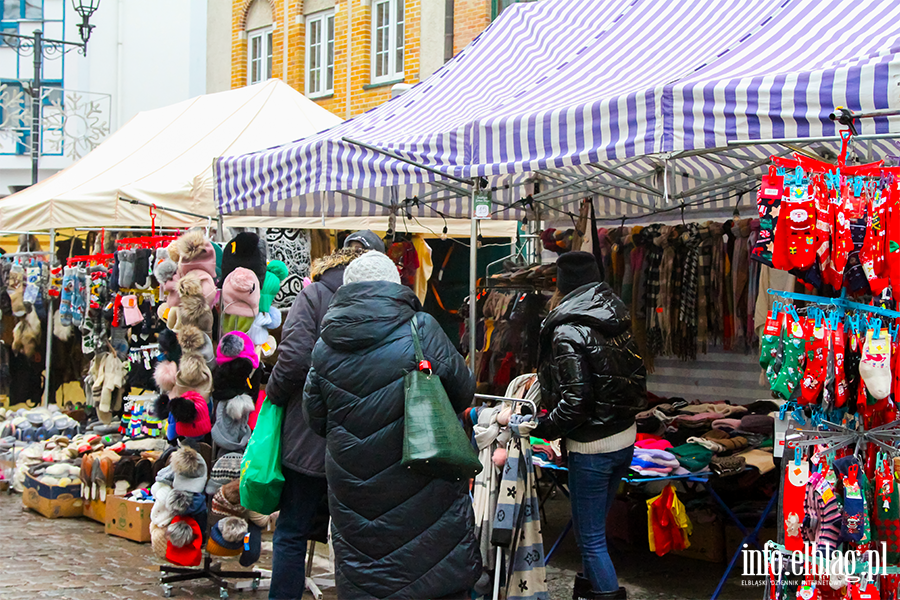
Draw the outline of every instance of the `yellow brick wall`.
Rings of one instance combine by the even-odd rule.
[[[371,82],[371,8],[361,0],[337,0],[335,7],[335,41],[334,92],[332,96],[315,100],[318,104],[342,117],[347,117],[347,60],[348,2],[352,2],[352,15],[350,49],[350,116],[356,116],[389,100],[392,84],[365,89]],[[274,24],[272,77],[283,78],[283,48],[287,42],[287,83],[300,92],[305,92],[305,28],[303,0],[261,0],[270,3]],[[490,23],[490,0],[456,0],[454,32],[454,51],[461,49]],[[405,49],[403,82],[412,84],[419,82],[421,1],[434,2],[441,0],[405,0]],[[253,0],[232,0],[232,88],[247,86],[247,41],[244,32],[247,13]],[[284,11],[287,11],[288,24],[285,32]]]

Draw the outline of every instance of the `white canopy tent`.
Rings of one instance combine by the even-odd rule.
[[[204,220],[164,209],[174,209],[214,218],[212,162],[220,155],[258,150],[299,139],[339,123],[341,119],[315,104],[279,80],[271,80],[259,85],[194,98],[169,106],[138,114],[85,157],[52,177],[0,201],[0,227],[4,230],[40,230],[90,226],[117,227],[149,225],[149,208],[126,201],[135,200],[159,206],[158,220],[170,226],[190,226]],[[251,226],[264,225],[260,219],[229,220],[237,225]]]

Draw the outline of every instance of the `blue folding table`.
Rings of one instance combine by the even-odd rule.
[[[623,481],[632,484],[643,484],[652,482],[671,481],[686,481],[694,483],[703,484],[710,495],[722,509],[724,513],[741,531],[743,538],[731,559],[710,600],[716,600],[721,592],[744,548],[752,545],[761,550],[758,537],[767,517],[774,507],[777,499],[777,493],[773,494],[754,528],[750,531],[737,516],[725,503],[709,483],[709,478],[715,474],[709,472],[655,477],[623,477]],[[550,477],[554,487],[560,489],[565,496],[569,499],[569,491],[558,479],[556,471],[568,471],[567,468],[554,465],[535,465],[542,468]],[[573,526],[573,522],[571,518],[545,557],[544,561],[545,567]]]

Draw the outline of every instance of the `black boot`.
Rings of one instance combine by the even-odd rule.
[[[592,592],[592,586],[589,579],[583,576],[583,573],[577,573],[575,577],[572,598],[574,600],[579,600],[579,598],[585,598]]]
[[[576,576],[575,589],[573,593],[573,600],[627,600],[627,593],[625,587],[619,587],[618,590],[610,592],[596,592],[592,591],[591,584],[587,579],[581,578],[585,583],[579,584],[579,578]]]

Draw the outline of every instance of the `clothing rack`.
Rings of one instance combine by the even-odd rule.
[[[804,301],[816,304],[831,306],[847,310],[854,310],[863,311],[891,318],[900,318],[900,312],[846,300],[844,291],[840,298],[831,298],[791,292],[776,290],[768,287],[767,294],[787,299]]]

